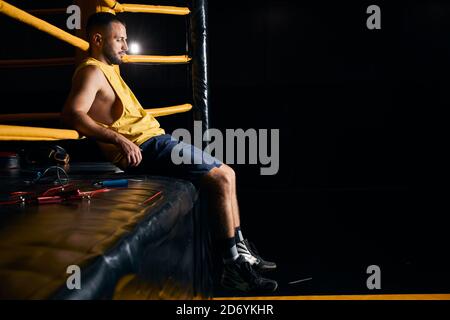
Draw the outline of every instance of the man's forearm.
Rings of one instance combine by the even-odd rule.
[[[138,165],[142,160],[142,156],[141,149],[134,143],[122,135],[110,129],[105,128],[98,124],[89,116],[85,113],[79,112],[63,112],[63,121],[70,125],[80,133],[88,137],[96,139],[100,141],[116,145],[121,151],[127,164],[125,165],[133,167]]]
[[[121,139],[125,138],[112,130],[105,128],[98,124],[88,115],[84,113],[72,113],[64,116],[64,121],[68,123],[72,127],[80,133],[90,138],[94,138],[97,140],[108,143],[118,144]]]

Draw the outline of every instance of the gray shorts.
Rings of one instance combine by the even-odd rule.
[[[188,180],[198,186],[200,179],[213,168],[222,166],[222,162],[194,146],[178,141],[169,134],[165,134],[151,138],[140,145],[143,157],[142,161],[138,167],[129,170],[130,173],[135,173],[150,174],[180,178]],[[180,151],[180,155],[190,163],[184,163],[176,164],[172,158],[172,150],[176,147]]]

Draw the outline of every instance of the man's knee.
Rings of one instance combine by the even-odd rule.
[[[236,178],[235,171],[229,166],[225,164],[223,164],[218,168],[222,170],[223,170],[224,174],[228,180],[232,183],[235,183]]]
[[[232,188],[235,182],[235,174],[234,170],[230,167],[224,164],[217,168],[214,168],[207,174],[206,179],[209,182],[222,189],[227,189]]]

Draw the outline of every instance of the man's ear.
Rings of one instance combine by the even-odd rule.
[[[92,36],[93,42],[93,43],[99,46],[101,46],[103,39],[102,40],[102,35],[100,33],[96,33]]]

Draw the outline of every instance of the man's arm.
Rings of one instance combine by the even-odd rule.
[[[107,143],[111,143],[117,145],[121,149],[125,156],[129,166],[136,166],[142,161],[142,155],[138,146],[121,135],[112,130],[103,127],[96,123],[88,114],[91,107],[100,88],[102,73],[95,67],[88,66],[78,72],[74,79],[71,91],[63,109],[62,114],[62,120],[79,132],[84,135]]]

